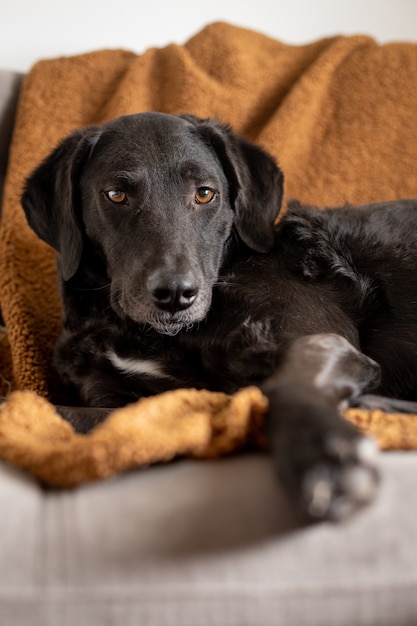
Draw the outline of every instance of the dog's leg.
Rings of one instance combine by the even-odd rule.
[[[280,368],[262,387],[269,399],[268,436],[280,477],[291,498],[307,519],[343,519],[373,499],[378,482],[377,449],[375,442],[361,434],[341,416],[340,411],[378,377],[379,369],[375,362],[365,356],[339,335],[322,334],[302,337],[294,341],[287,351]]]

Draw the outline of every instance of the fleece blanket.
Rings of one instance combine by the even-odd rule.
[[[107,421],[87,435],[79,435],[55,413],[53,403],[59,386],[50,367],[51,352],[60,329],[61,311],[56,279],[55,255],[28,227],[18,200],[26,176],[63,136],[83,126],[105,122],[119,115],[148,110],[219,118],[250,139],[258,142],[274,155],[286,174],[286,196],[320,206],[367,202],[417,196],[417,44],[395,43],[381,46],[368,36],[332,37],[301,46],[288,45],[248,30],[221,23],[208,26],[183,45],[171,45],[139,55],[123,50],[103,50],[80,56],[42,61],[35,65],[24,81],[11,149],[0,235],[0,302],[7,329],[0,336],[0,393],[8,398],[0,407],[0,458],[28,470],[44,482],[56,486],[73,486],[131,468],[168,460],[176,456],[209,457],[229,453],[248,446],[263,447],[262,422],[268,404],[257,388],[244,389],[232,396],[205,391],[180,390],[147,399],[113,412]],[[375,438],[383,449],[417,449],[417,416],[348,410],[345,417]]]

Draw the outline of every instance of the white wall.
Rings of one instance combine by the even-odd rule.
[[[25,71],[40,58],[68,55],[104,48],[122,48],[140,52],[151,46],[163,46],[171,42],[182,43],[208,23],[221,20],[248,27],[289,43],[304,43],[326,35],[363,33],[373,35],[378,41],[403,40],[417,41],[417,0],[181,0],[1,0],[4,8],[0,8],[0,67]]]

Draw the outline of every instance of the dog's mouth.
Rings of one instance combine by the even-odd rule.
[[[159,334],[170,336],[174,336],[183,330],[188,331],[205,318],[210,307],[211,297],[207,296],[202,298],[192,306],[185,310],[176,312],[162,311],[155,307],[151,306],[141,306],[140,304],[130,301],[123,306],[120,301],[113,301],[113,307],[119,316],[130,319],[139,325],[144,328],[151,328]]]

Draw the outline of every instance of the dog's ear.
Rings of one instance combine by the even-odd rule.
[[[79,180],[82,166],[99,137],[99,127],[89,127],[84,130],[75,132],[61,142],[58,146],[37,168],[27,180],[21,199],[28,223],[38,236],[60,253],[60,264],[63,280],[69,280],[77,270],[81,257],[83,246],[83,235],[80,220],[80,201]]]
[[[221,163],[228,180],[231,203],[236,213],[235,224],[238,234],[247,246],[258,252],[267,252],[272,248],[274,241],[274,223],[282,206],[283,188],[283,174],[271,156],[258,146],[238,136],[228,127],[216,121],[208,120],[201,120],[192,116],[182,116],[195,125],[205,140],[215,151]]]

